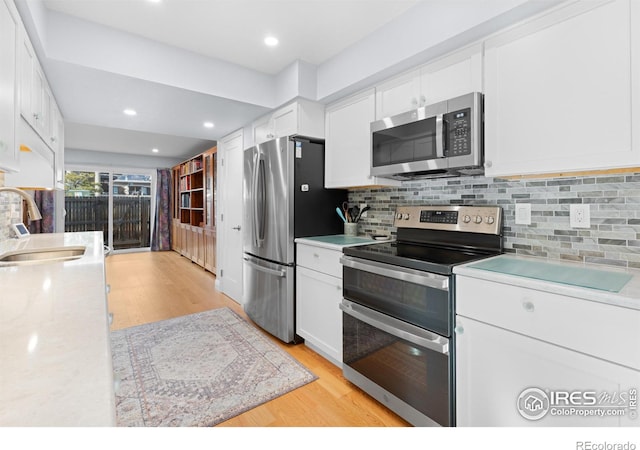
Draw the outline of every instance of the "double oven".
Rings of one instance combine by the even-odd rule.
[[[343,266],[343,300],[340,306],[343,313],[343,373],[346,378],[412,424],[418,426],[455,426],[455,416],[455,289],[453,269],[456,265],[493,256],[502,253],[502,212],[500,207],[482,206],[409,206],[397,208],[394,221],[397,231],[397,241],[345,248],[341,261]]]

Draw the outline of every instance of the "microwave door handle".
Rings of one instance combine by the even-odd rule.
[[[436,158],[444,158],[445,143],[444,120],[443,114],[438,114],[436,117]]]

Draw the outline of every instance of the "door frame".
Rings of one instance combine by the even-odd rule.
[[[112,253],[129,253],[150,251],[150,247],[142,247],[127,249],[121,249],[117,250],[113,249],[113,173],[151,175],[151,185],[150,226],[150,235],[153,236],[156,210],[157,171],[155,169],[116,167],[96,165],[70,164],[65,166],[64,170],[74,172],[78,171],[83,172],[96,172],[109,173],[109,186],[108,209],[109,225],[108,242],[103,243],[112,249]],[[62,228],[64,231],[64,223]]]
[[[243,268],[238,275],[239,281],[239,287],[225,282],[224,272],[226,257],[238,258],[241,267],[243,267],[243,235],[240,236],[240,249],[228,248],[228,220],[223,219],[228,216],[228,205],[233,203],[243,205],[243,181],[244,147],[244,130],[240,129],[219,140],[218,145],[217,171],[218,175],[218,194],[220,199],[216,213],[216,228],[218,235],[218,244],[216,249],[217,273],[215,284],[216,289],[224,293],[238,303],[243,305]],[[241,173],[231,174],[227,173],[229,166],[226,162],[233,157],[237,158]],[[243,212],[241,205],[239,224],[244,234]],[[240,145],[229,148],[230,141],[240,140]]]

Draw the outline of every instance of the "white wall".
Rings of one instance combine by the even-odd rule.
[[[120,153],[111,153],[94,151],[71,149],[65,149],[65,166],[74,165],[100,166],[109,167],[122,167],[147,169],[170,168],[183,161],[178,159],[162,157],[145,156]]]

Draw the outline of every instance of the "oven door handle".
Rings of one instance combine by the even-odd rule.
[[[441,290],[448,291],[449,283],[449,278],[445,276],[390,265],[373,261],[368,261],[364,262],[348,256],[342,256],[340,259],[341,264],[346,267],[372,273],[390,278],[413,283]]]
[[[344,298],[339,307],[345,313],[371,326],[386,332],[392,335],[433,351],[447,355],[449,354],[449,339],[444,337],[378,312],[346,300]]]

